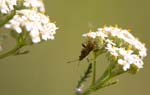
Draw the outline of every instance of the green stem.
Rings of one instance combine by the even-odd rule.
[[[92,84],[94,84],[96,79],[96,57],[94,53],[94,57],[93,68],[93,75]]]
[[[105,71],[102,75],[96,82],[95,84],[101,83],[103,81],[107,80],[107,78],[112,77],[112,73],[113,67],[112,69],[112,65],[111,62]]]
[[[16,53],[18,52],[16,51],[18,51],[23,47],[26,45],[25,40],[27,38],[23,38],[23,35],[20,34],[16,39],[16,46],[12,49],[5,53],[0,55],[0,59],[7,57]]]
[[[113,78],[119,75],[124,73],[125,72],[121,70],[121,71],[115,69],[115,66],[113,69],[111,64],[110,64],[105,71],[101,77],[93,84],[87,89],[84,91],[82,95],[88,95],[92,93],[94,91],[96,91],[105,87],[106,87],[106,83],[112,79]]]
[[[7,57],[14,54],[25,45],[16,45],[14,48],[9,51],[5,53],[0,55],[0,59]]]
[[[92,93],[93,91],[93,90],[89,88],[90,89],[88,89],[81,95],[88,95]]]
[[[102,85],[104,83],[104,79],[105,81],[108,80],[109,77],[106,76],[108,76],[108,72],[110,69],[109,70],[110,66],[108,66],[108,67],[100,78],[101,79],[99,79],[86,90],[84,92],[82,95],[89,95],[90,94],[94,91],[96,91],[94,90],[98,88],[97,87]]]

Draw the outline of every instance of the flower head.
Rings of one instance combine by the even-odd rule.
[[[24,9],[25,10],[20,10],[16,11],[16,15],[10,20],[8,24],[5,25],[6,28],[13,29],[18,33],[22,33],[23,32],[23,28],[25,28],[27,32],[28,31],[33,43],[38,43],[42,40],[46,40],[50,39],[53,40],[54,38],[54,34],[55,34],[57,29],[58,29],[55,24],[55,23],[50,22],[50,19],[45,15],[34,10]]]
[[[97,28],[99,29],[95,32],[92,32],[84,34],[82,35],[85,37],[94,39],[98,40],[96,39],[101,40],[97,43],[100,44],[102,46],[104,46],[106,51],[110,53],[110,55],[117,57],[117,63],[123,67],[121,68],[125,71],[129,70],[131,66],[131,65],[135,65],[137,69],[143,68],[144,63],[142,62],[143,58],[147,55],[146,53],[146,49],[144,44],[142,43],[129,32],[128,30],[119,28],[117,27],[106,27],[102,28]],[[104,42],[104,44],[98,43],[102,41]]]

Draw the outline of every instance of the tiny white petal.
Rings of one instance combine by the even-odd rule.
[[[19,27],[15,27],[15,29],[17,33],[21,33],[22,31],[23,30]]]
[[[86,34],[81,35],[84,37],[89,37],[94,39],[95,37],[96,39],[96,32],[90,32]]]

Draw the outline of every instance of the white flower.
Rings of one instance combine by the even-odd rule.
[[[125,37],[126,38],[130,39],[135,40],[135,38],[129,31],[125,30],[121,30],[121,32]]]
[[[108,44],[110,44],[114,46],[117,45],[111,40],[107,39],[104,41]]]
[[[41,41],[40,36],[40,34],[37,29],[32,30],[30,31],[30,35],[32,39],[32,41],[33,43],[37,43]]]
[[[123,66],[123,70],[126,71],[129,69],[130,69],[130,65],[133,64],[136,66],[138,67],[136,68],[140,68],[138,69],[143,68],[143,62],[137,55],[133,54],[132,55],[128,55],[124,56],[124,59],[118,59],[118,64],[122,65]]]
[[[54,34],[55,34],[57,29],[58,29],[54,23],[50,22],[49,18],[43,14],[38,12],[34,10],[25,9],[23,10],[16,11],[16,15],[10,20],[8,24],[5,25],[6,28],[13,29],[18,33],[22,33],[23,32],[22,27],[24,27],[29,33],[32,39],[33,44],[34,43],[37,43],[41,41],[42,38],[42,40],[46,40],[50,39],[53,40],[54,38]]]
[[[110,32],[112,29],[112,27],[105,27],[101,29],[106,32]]]
[[[117,27],[106,27],[102,28],[97,28],[99,29],[95,32],[91,32],[84,34],[82,34],[86,37],[90,37],[94,39],[97,38],[101,38],[104,42],[106,44],[101,44],[104,45],[106,50],[112,55],[116,57],[117,57],[118,64],[122,65],[124,71],[127,71],[131,67],[130,65],[134,64],[137,68],[138,69],[143,68],[144,63],[142,62],[143,58],[147,55],[145,45],[142,43],[129,32],[128,30],[119,28]]]
[[[81,35],[84,37],[89,37],[95,39],[97,35],[97,33],[95,32],[90,32],[86,34]]]
[[[113,44],[107,44],[106,49],[114,56],[118,56],[117,48],[113,46],[111,45]]]
[[[118,64],[122,65],[123,66],[123,70],[126,71],[130,68],[130,63],[127,62],[127,61],[120,59],[118,59]]]
[[[119,48],[118,50],[120,55],[124,56],[131,55],[133,52],[133,50],[126,50],[123,48]]]
[[[96,33],[97,36],[102,38],[104,41],[108,36],[104,33],[103,32],[101,28],[98,28],[98,31],[96,32],[97,34]]]
[[[14,6],[18,5],[17,4],[17,0],[0,0],[0,12],[3,14],[7,14],[11,12],[13,9],[14,11]]]
[[[45,12],[45,9],[44,4],[42,0],[24,0],[23,6],[24,5],[26,7],[33,8],[41,12]]]
[[[46,24],[44,28],[49,30],[51,31],[43,31],[41,32],[42,36],[42,39],[46,40],[50,39],[53,40],[54,38],[54,36],[53,36],[56,32],[57,27],[56,26],[54,23],[48,23],[47,26]]]

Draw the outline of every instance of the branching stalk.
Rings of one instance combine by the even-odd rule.
[[[114,81],[110,82],[111,79],[119,75],[125,73],[122,71],[116,71],[116,69],[112,68],[110,67],[112,67],[111,64],[110,64],[101,77],[93,84],[87,89],[84,91],[82,95],[89,95],[90,94],[94,91],[96,91],[105,87],[116,84],[117,82],[118,81]]]
[[[17,37],[19,38],[16,38],[16,46],[12,49],[5,53],[0,55],[0,59],[7,57],[11,55],[15,55],[20,49],[26,45],[25,39],[27,38],[24,38],[21,34]]]
[[[14,48],[9,51],[5,53],[0,55],[0,59],[7,57],[14,54],[25,45],[19,45],[17,44]]]
[[[93,65],[93,75],[92,84],[94,84],[96,79],[96,57],[94,52],[93,56],[94,54]]]

